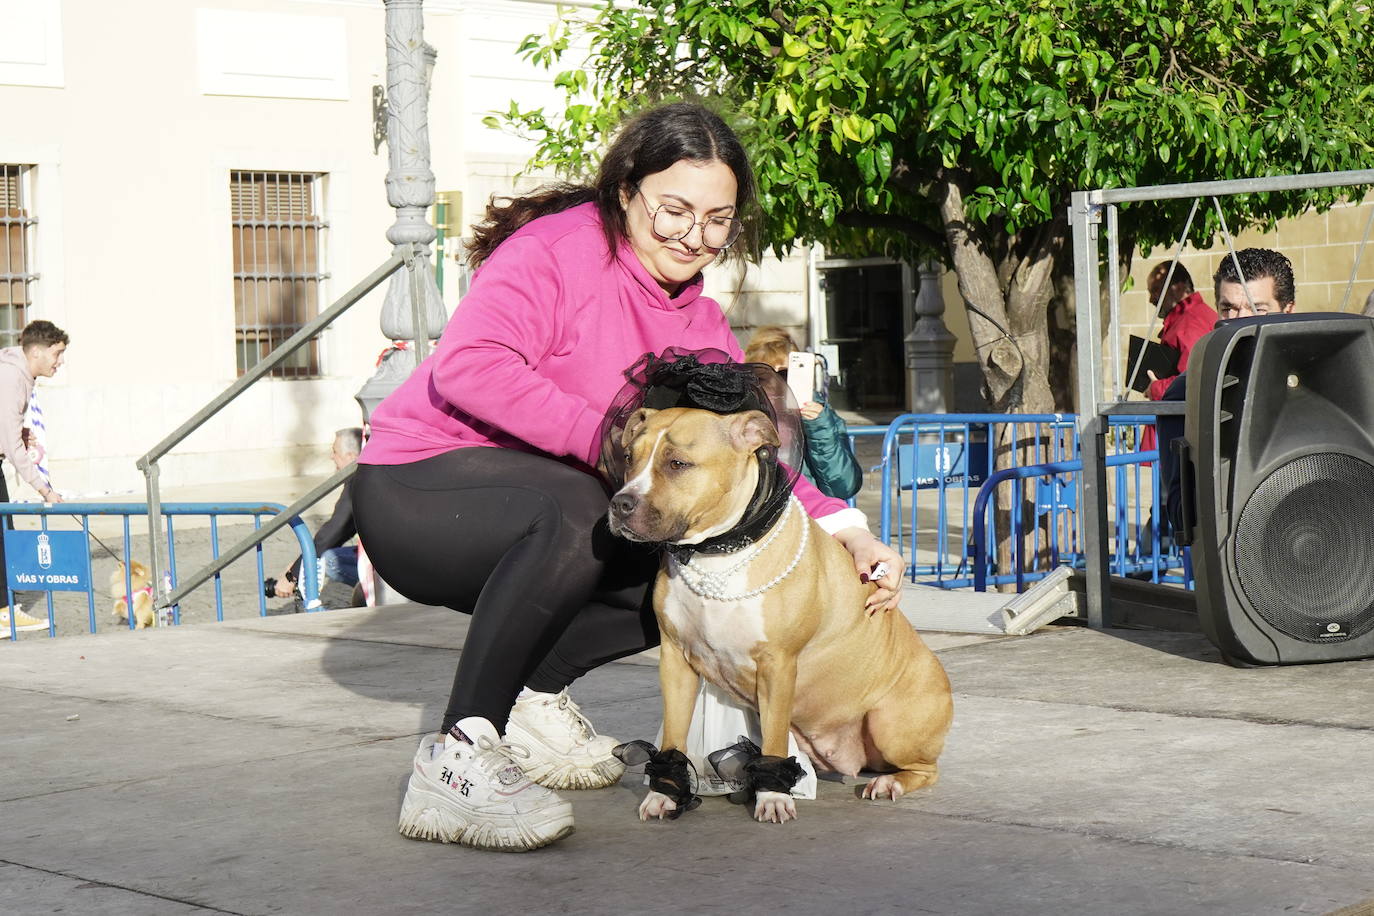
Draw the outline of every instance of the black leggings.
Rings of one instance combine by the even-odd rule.
[[[522,686],[554,693],[594,667],[659,644],[651,603],[651,585],[659,563],[655,551],[611,536],[604,522],[609,498],[599,480],[552,459],[502,448],[468,447],[405,465],[360,465],[352,488],[359,539],[384,581],[412,601],[449,607],[472,616],[441,728],[446,731],[461,718],[481,715],[503,732],[509,712]]]

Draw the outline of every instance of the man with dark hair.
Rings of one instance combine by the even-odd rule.
[[[31,432],[23,427],[25,412],[29,407],[36,377],[53,377],[62,364],[69,341],[68,335],[50,321],[36,319],[21,330],[19,346],[0,349],[0,458],[8,458],[22,480],[29,484],[47,503],[61,502],[62,498],[39,470],[30,454]],[[15,629],[37,629],[46,627],[47,623],[14,608]],[[8,485],[0,468],[0,502],[9,502]],[[11,624],[9,601],[0,613],[0,627],[8,628]],[[3,543],[0,537],[0,575],[7,576]],[[12,527],[12,519],[6,515],[3,527]]]
[[[1292,313],[1295,305],[1295,281],[1290,260],[1281,253],[1270,249],[1248,248],[1225,256],[1213,277],[1218,311],[1221,320]],[[1184,416],[1160,416],[1158,422],[1161,475],[1165,486],[1167,518],[1176,532],[1181,528],[1181,489],[1179,471],[1172,449],[1172,442],[1183,435]],[[1167,389],[1162,401],[1186,401],[1186,374],[1180,374]]]
[[[1223,320],[1270,314],[1289,313],[1293,312],[1295,297],[1295,283],[1291,262],[1285,255],[1270,249],[1249,248],[1224,257],[1214,276],[1218,315]]]

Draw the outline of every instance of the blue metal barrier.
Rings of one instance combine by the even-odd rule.
[[[1033,469],[1024,474],[1002,475],[999,480],[1035,478],[1035,490],[1027,496],[1035,510],[1030,549],[1036,556],[1043,552],[1071,564],[1082,563],[1078,518],[1078,467],[1069,467],[1080,458],[1078,435],[1074,415],[908,414],[897,417],[883,432],[880,537],[910,558],[910,579],[947,588],[970,587],[974,581],[973,536],[988,533],[985,511],[974,506],[976,492],[994,478],[997,448],[1005,449],[1013,469]],[[1179,563],[1172,552],[1161,554],[1158,525],[1150,525],[1150,538],[1144,538],[1143,510],[1160,519],[1158,475],[1149,472],[1149,461],[1138,458],[1116,462],[1115,513],[1118,550],[1113,562],[1119,575],[1149,572],[1153,581],[1174,581],[1165,572]],[[1109,453],[1134,455],[1144,428],[1153,425],[1154,417],[1124,416],[1109,419]],[[918,495],[923,491],[934,494],[935,524],[920,524]],[[1020,500],[1012,507],[1016,537],[1025,536]],[[994,580],[1024,582],[1048,573],[1048,569]],[[909,517],[904,510],[904,492],[911,496]],[[909,551],[905,549],[906,531],[913,540]],[[1134,554],[1128,549],[1136,533]],[[1149,551],[1139,541],[1149,540]]]
[[[1020,464],[1021,452],[1028,448],[1036,463],[1073,458],[1077,450],[1077,434],[1072,416],[1058,414],[1022,415],[988,414],[904,414],[888,425],[882,446],[880,524],[880,537],[904,554],[903,492],[911,492],[909,527],[913,540],[909,570],[913,582],[922,576],[933,577],[936,585],[964,572],[968,563],[967,539],[972,518],[972,494],[995,470],[996,456],[993,444],[999,441],[1006,426],[1013,448],[1012,459]],[[916,537],[921,528],[918,518],[920,491],[934,491],[937,505],[933,561],[922,563],[917,555]],[[953,516],[950,495],[959,494],[960,535],[957,545],[952,542]]]
[[[1009,468],[994,473],[981,487],[975,500],[973,536],[974,544],[973,569],[973,584],[975,591],[985,591],[988,583],[987,535],[994,527],[986,522],[988,505],[998,485],[1008,481],[1042,478],[1081,471],[1084,465],[1081,459],[1031,466]],[[1022,499],[1011,500],[1012,558],[1013,573],[992,577],[995,584],[1015,581],[1018,592],[1023,591],[1027,582],[1042,578],[1066,558],[1059,556],[1052,546],[1050,568],[1033,571],[1025,571],[1023,559],[1024,519],[1021,511]],[[1142,561],[1138,556],[1134,561],[1128,558],[1125,546],[1130,540],[1130,518],[1122,512],[1124,500],[1117,499],[1116,538],[1118,547],[1113,560],[1119,575],[1140,571]],[[1106,456],[1106,466],[1118,468],[1118,494],[1124,490],[1124,470],[1129,466],[1140,467],[1157,461],[1159,454],[1157,450],[1123,453]],[[1160,581],[1165,564],[1161,555],[1158,524],[1152,526],[1152,549],[1149,560],[1153,581]],[[1158,477],[1154,481],[1154,508],[1158,508]]]
[[[278,515],[286,507],[275,503],[162,503],[161,513],[165,518],[169,557],[167,574],[174,589],[177,585],[177,573],[174,516],[208,516],[210,520],[210,543],[212,556],[216,561],[220,555],[218,521],[221,516],[252,516],[255,528],[260,527],[262,518]],[[123,516],[123,559],[131,554],[130,518],[149,514],[146,504],[124,503],[86,503],[68,502],[58,504],[18,503],[0,503],[0,519],[10,516],[40,516],[41,530],[49,530],[48,517],[67,516],[77,518],[88,541],[92,539],[89,520],[93,516]],[[321,610],[313,536],[298,515],[289,522],[301,548],[300,586],[307,611]],[[96,633],[95,584],[89,548],[86,554],[87,591],[90,633]],[[130,565],[126,563],[124,594],[129,597],[128,628],[135,629]],[[223,595],[220,572],[215,572],[216,620],[223,621]],[[52,591],[47,591],[48,636],[56,636]],[[255,547],[258,581],[264,578],[262,544]],[[258,589],[259,616],[266,616],[266,595]],[[171,605],[171,624],[180,625],[180,605]],[[17,640],[16,613],[10,616],[9,637]],[[4,585],[8,605],[15,608],[6,573]]]
[[[851,452],[857,456],[857,442],[859,438],[884,436],[889,427],[877,425],[857,425],[848,427],[847,431]],[[846,501],[851,508],[857,507],[857,494]],[[868,468],[864,471],[876,469]]]

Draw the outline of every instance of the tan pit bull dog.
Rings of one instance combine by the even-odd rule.
[[[859,578],[849,552],[806,514],[796,497],[757,543],[730,554],[693,554],[685,565],[668,552],[654,588],[654,606],[662,637],[660,675],[663,704],[663,751],[684,750],[700,676],[760,712],[763,755],[787,756],[789,727],[818,770],[856,776],[862,768],[880,773],[865,786],[863,798],[894,798],[937,781],[937,764],[952,717],[951,689],[943,667],[900,612],[867,615],[864,602],[875,587]],[[690,545],[732,530],[744,515],[760,475],[758,449],[780,444],[774,424],[760,410],[725,415],[694,409],[636,410],[624,429],[626,483],[612,499],[608,520],[613,533],[635,541]],[[795,803],[788,792],[759,791],[753,815],[760,821],[783,822],[796,816]],[[639,807],[640,819],[674,814],[676,805],[668,796],[653,790]]]

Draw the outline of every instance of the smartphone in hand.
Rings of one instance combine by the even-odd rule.
[[[788,354],[788,385],[799,406],[815,399],[815,373],[817,360],[815,354],[802,351],[794,351]]]

